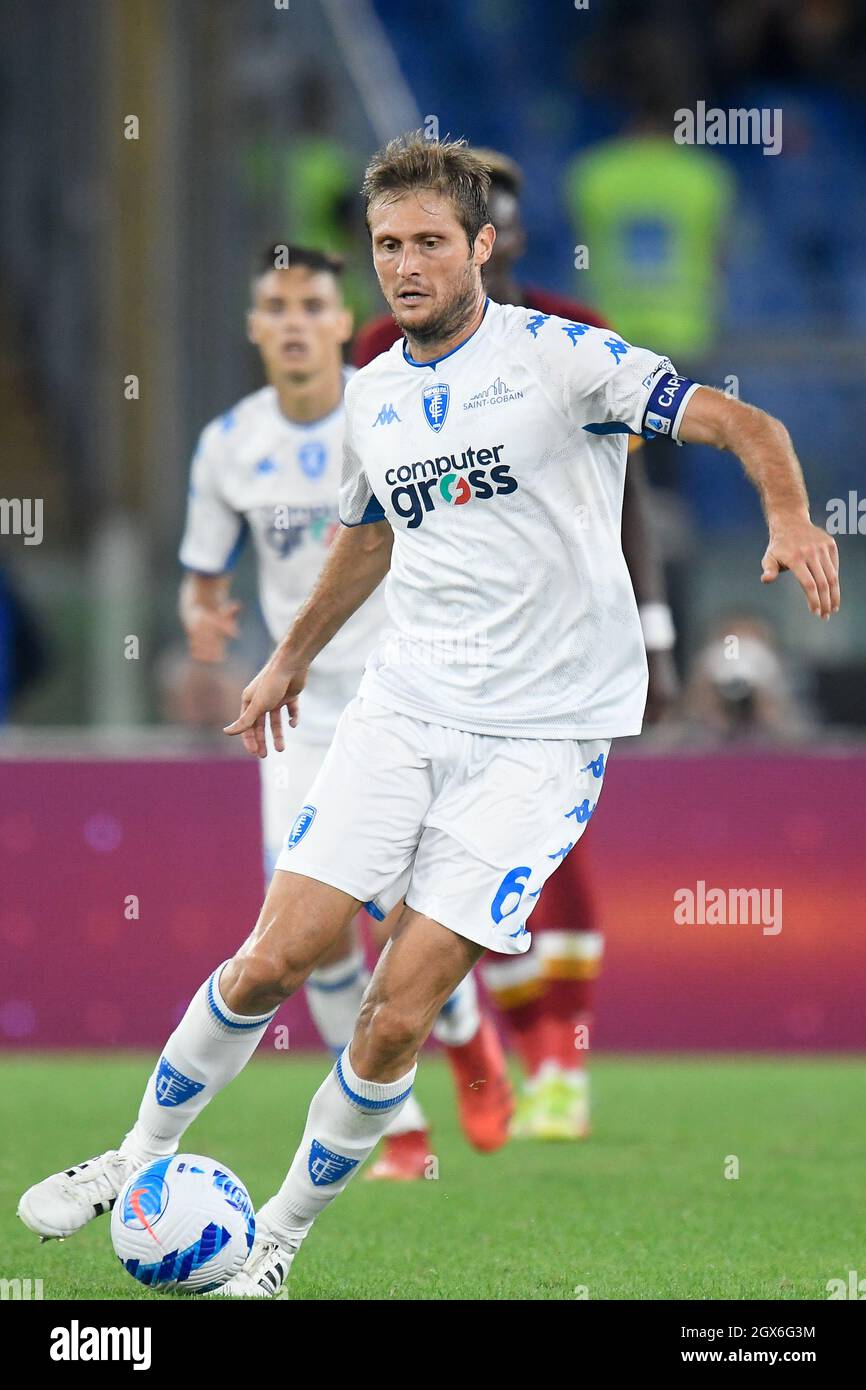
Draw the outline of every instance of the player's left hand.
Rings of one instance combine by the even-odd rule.
[[[812,613],[826,620],[840,607],[839,563],[838,550],[834,539],[822,528],[814,525],[807,517],[771,522],[769,543],[763,558],[761,583],[772,583],[783,570],[790,570],[801,585]]]
[[[241,734],[245,750],[262,758],[268,756],[265,734],[265,721],[269,719],[275,750],[282,752],[285,746],[281,712],[283,707],[287,708],[291,728],[298,724],[298,698],[305,684],[307,669],[298,667],[289,670],[276,664],[272,658],[242,692],[241,712],[237,720],[222,731],[230,736]]]

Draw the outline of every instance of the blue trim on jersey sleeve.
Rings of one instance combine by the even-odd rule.
[[[245,517],[243,520],[236,541],[226,560],[223,568],[223,572],[231,571],[235,567],[246,542],[249,532],[249,527]]]
[[[340,518],[342,524],[349,527],[378,522],[386,519],[384,510],[375,495],[371,493],[371,495],[361,519],[356,522],[349,522]]]
[[[642,430],[653,434],[675,436],[678,418],[688,392],[698,384],[692,380],[668,371],[660,377],[651,391],[643,417]]]
[[[186,573],[200,576],[204,578],[221,578],[224,574],[224,570],[220,569],[214,570],[205,569],[200,566],[188,564],[181,560],[181,566]]]
[[[178,557],[182,566],[188,573],[197,574],[207,578],[214,578],[221,577],[232,570],[236,565],[249,534],[249,526],[245,517],[241,517],[237,538],[221,568],[207,569],[201,566],[187,563],[182,557],[183,553],[183,546]]]
[[[417,362],[407,353],[405,338],[403,344],[403,358],[407,365],[420,368],[429,367],[434,367],[467,345],[479,330],[485,318],[491,301],[488,295],[485,301],[485,306],[481,321],[478,326],[469,337],[440,357],[424,362]]]
[[[605,423],[587,424],[582,427],[587,432],[597,435],[609,435],[620,434],[635,435],[638,433],[626,424],[622,422],[607,422]]]

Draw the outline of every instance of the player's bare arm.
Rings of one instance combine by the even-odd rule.
[[[310,595],[299,610],[291,628],[264,667],[243,691],[241,715],[223,731],[230,735],[242,734],[246,751],[266,757],[265,720],[269,716],[275,746],[279,752],[285,747],[279,710],[286,706],[292,728],[298,724],[298,697],[305,684],[307,670],[316,656],[375,590],[390,568],[393,533],[389,524],[383,521],[342,528],[331,547],[328,558]]]
[[[238,638],[237,616],[242,606],[240,602],[229,598],[230,578],[225,575],[205,575],[189,571],[182,580],[179,595],[179,615],[187,637],[190,656],[195,660],[206,663],[221,663],[225,658],[227,640]]]
[[[737,456],[760,495],[769,530],[769,543],[763,558],[762,583],[773,582],[782,570],[791,570],[802,587],[812,613],[827,620],[839,608],[840,598],[838,549],[834,540],[824,529],[811,523],[809,502],[802,471],[789,435],[783,423],[756,407],[738,401],[704,385],[694,392],[686,405],[679,433],[680,440],[727,449]]]

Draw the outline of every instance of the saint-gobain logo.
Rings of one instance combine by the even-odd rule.
[[[290,849],[297,845],[308,831],[316,815],[316,808],[311,805],[305,805],[298,814],[289,833],[286,843],[286,848]]]

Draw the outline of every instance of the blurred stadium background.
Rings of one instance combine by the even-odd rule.
[[[677,625],[682,704],[662,726],[617,746],[603,810],[587,840],[607,945],[595,1040],[600,1049],[860,1050],[866,1043],[864,900],[866,896],[866,550],[855,523],[866,425],[866,15],[857,0],[746,0],[520,4],[517,0],[441,0],[431,9],[394,0],[48,0],[1,9],[0,404],[4,426],[0,496],[44,500],[42,543],[0,535],[0,1042],[6,1049],[156,1047],[209,966],[226,955],[256,915],[262,891],[256,768],[217,732],[266,650],[248,558],[237,573],[248,621],[224,681],[203,680],[186,659],[176,614],[180,536],[190,456],[202,425],[259,382],[258,363],[242,332],[250,259],[270,239],[311,242],[349,257],[351,298],[359,322],[382,309],[355,194],[366,158],[385,138],[420,125],[506,151],[524,167],[525,279],[594,304],[626,336],[670,353],[680,368],[772,411],[788,424],[803,462],[818,522],[844,499],[850,534],[839,534],[845,602],[829,625],[810,620],[795,584],[758,585],[765,532],[756,498],[731,461],[695,448],[646,454]],[[784,141],[779,155],[749,144],[692,150],[673,144],[674,111],[696,105],[782,109]],[[673,892],[697,884],[782,889],[784,928],[675,924]],[[733,684],[715,659],[719,637],[748,627],[754,640]],[[300,997],[281,1013],[296,1046],[317,1045]],[[578,245],[589,247],[589,269],[574,268]]]

